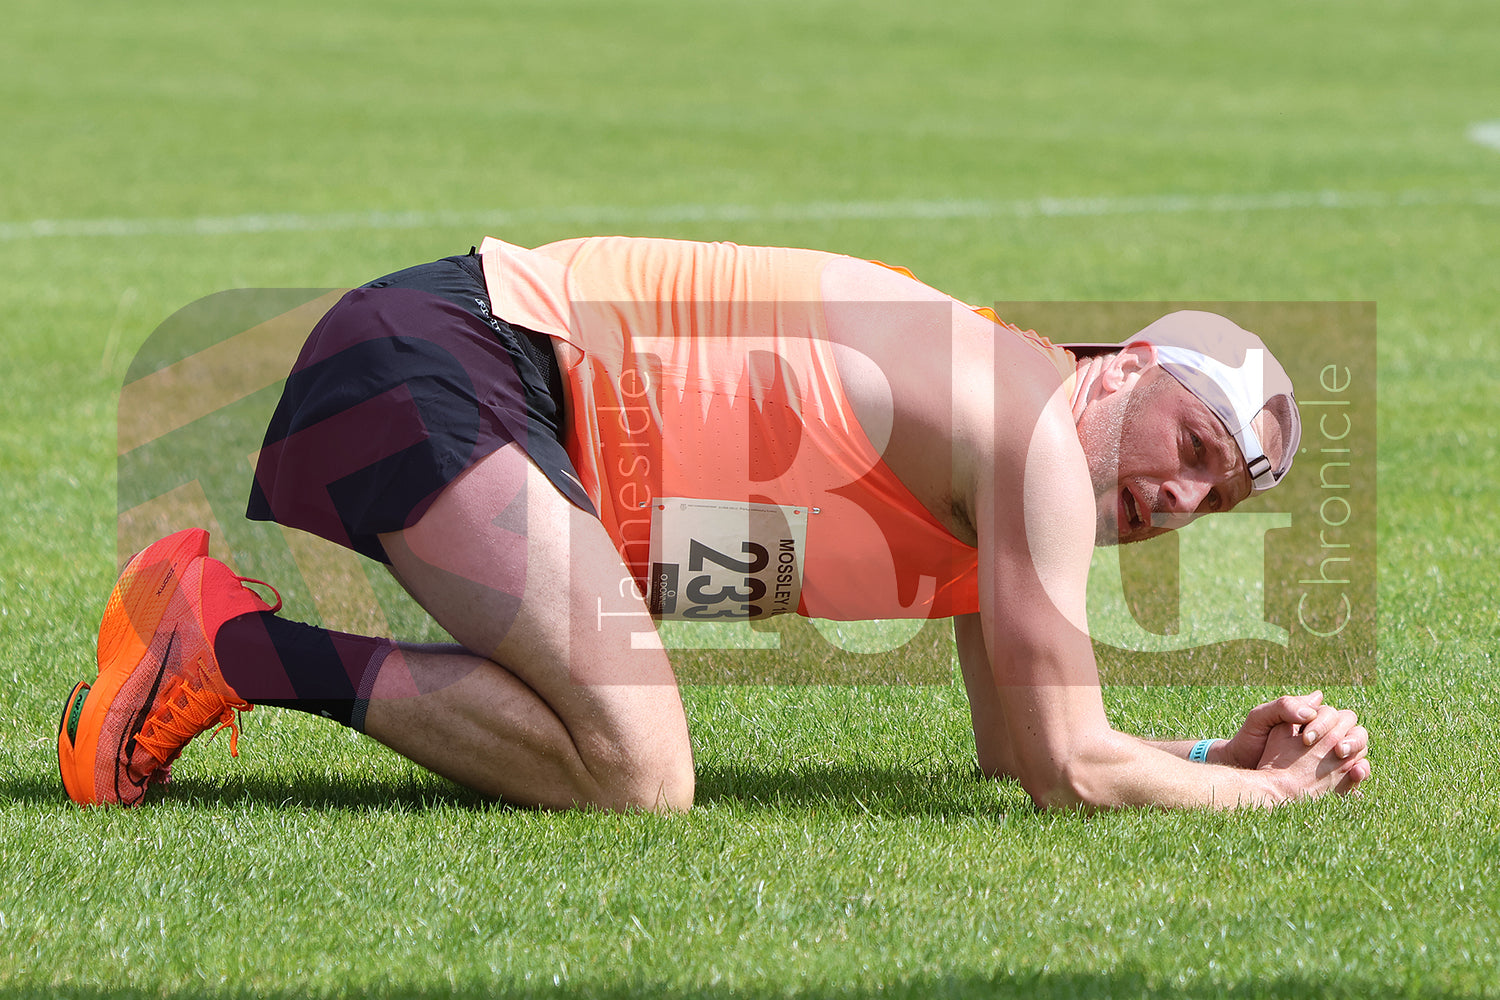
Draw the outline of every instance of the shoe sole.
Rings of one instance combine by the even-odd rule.
[[[73,688],[65,701],[58,726],[58,761],[60,776],[66,792],[73,801],[80,803],[91,801],[87,796],[92,790],[86,793],[75,780],[76,767],[72,743],[68,734],[68,721],[79,698],[92,688],[88,682],[80,681]]]
[[[196,528],[175,533],[147,547],[127,563],[109,597],[100,627],[97,651],[98,676],[92,685],[82,681],[73,688],[65,703],[58,734],[59,766],[66,792],[73,801],[86,805],[103,802],[95,783],[99,738],[104,720],[121,689],[143,659],[188,565],[208,552],[208,533]],[[88,692],[75,731],[77,739],[69,739],[67,721],[81,692]]]

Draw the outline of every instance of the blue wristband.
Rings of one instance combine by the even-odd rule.
[[[1216,741],[1213,739],[1204,739],[1197,742],[1193,747],[1188,756],[1188,761],[1204,763],[1210,748]]]

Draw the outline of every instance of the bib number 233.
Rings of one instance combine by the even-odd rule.
[[[808,512],[807,507],[683,498],[661,498],[653,505],[648,605],[654,616],[666,619],[709,621],[764,618],[796,610],[800,596]]]

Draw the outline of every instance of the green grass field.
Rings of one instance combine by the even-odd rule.
[[[1479,997],[1500,995],[1500,685],[1497,681],[1497,366],[1500,362],[1500,150],[1471,139],[1471,127],[1500,119],[1500,23],[1483,0],[1018,4],[808,0],[482,3],[46,4],[0,0],[0,847],[0,998],[263,996]],[[1361,800],[1320,801],[1265,814],[1038,814],[1018,787],[975,781],[965,698],[955,685],[692,685],[685,690],[699,765],[698,809],[684,817],[537,814],[484,802],[331,725],[265,708],[248,715],[237,761],[222,740],[193,744],[162,800],[136,811],[78,811],[62,796],[52,743],[61,697],[92,663],[93,633],[115,569],[116,401],[131,359],[158,323],[203,295],[239,287],[338,287],[467,247],[489,232],[526,245],[605,231],[821,247],[892,262],[966,301],[1375,301],[1378,312],[1379,672],[1369,683],[1328,687],[1369,725],[1375,774]],[[1118,727],[1165,737],[1229,734],[1246,708],[1280,690],[1235,685],[1112,685],[1105,694]],[[1306,680],[1347,677],[1335,663],[1310,662]],[[941,644],[919,666],[947,674]]]

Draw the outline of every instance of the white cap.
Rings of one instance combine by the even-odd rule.
[[[1096,353],[1142,343],[1153,345],[1159,365],[1213,411],[1237,443],[1246,463],[1255,493],[1274,487],[1288,472],[1300,440],[1300,419],[1289,376],[1258,337],[1222,316],[1210,312],[1184,310],[1168,314],[1119,344],[1062,344],[1073,353]],[[1273,460],[1263,443],[1264,434],[1273,422],[1280,429],[1279,453]]]

